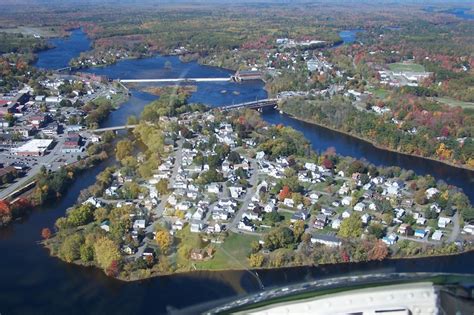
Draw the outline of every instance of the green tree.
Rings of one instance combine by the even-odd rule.
[[[362,234],[363,229],[362,228],[362,223],[360,215],[356,213],[353,213],[350,217],[345,219],[342,221],[338,235],[343,238],[359,238]]]
[[[94,244],[94,255],[98,264],[101,268],[105,270],[110,267],[113,261],[119,261],[121,257],[119,250],[116,244],[111,240],[106,237],[102,237],[97,240]]]
[[[67,236],[62,243],[59,249],[59,257],[67,262],[72,262],[80,258],[80,248],[83,242],[83,238],[81,235],[77,234],[73,234],[68,236]]]
[[[158,192],[160,195],[161,196],[168,194],[169,190],[168,188],[169,182],[167,179],[160,179],[160,181],[156,184],[156,188]]]
[[[119,141],[116,146],[116,159],[119,161],[121,161],[132,154],[133,148],[133,144],[130,140],[126,139]]]
[[[261,267],[263,264],[264,260],[264,256],[261,254],[251,254],[249,258],[249,263],[250,267]]]
[[[264,245],[267,249],[272,250],[285,247],[292,248],[294,244],[295,239],[293,231],[287,227],[280,227],[275,229],[274,229],[267,233],[264,238]]]

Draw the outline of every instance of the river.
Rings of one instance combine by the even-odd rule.
[[[104,163],[98,167],[83,173],[74,183],[60,201],[40,208],[25,218],[0,231],[0,314],[115,314],[164,313],[169,310],[258,291],[259,285],[254,275],[246,271],[200,272],[162,277],[133,283],[125,283],[106,277],[100,270],[68,264],[49,256],[47,251],[39,243],[42,227],[52,227],[56,219],[64,214],[66,208],[74,204],[80,191],[93,183],[97,174],[108,165]],[[319,267],[307,267],[259,271],[260,278],[266,287],[284,285],[310,279],[346,274],[434,271],[473,273],[474,253],[467,253],[459,256],[336,265]],[[262,116],[269,122],[276,122],[290,125],[303,132],[317,151],[334,145],[339,153],[359,157],[365,157],[376,164],[415,166],[417,171],[436,172],[439,178],[446,176],[458,181],[465,190],[469,189],[468,173],[427,161],[418,163],[416,158],[405,159],[393,153],[372,149],[364,142],[318,127],[302,123],[273,111],[265,111]],[[191,76],[219,76],[230,73],[224,70],[192,63],[182,64],[176,57],[156,57],[147,59],[122,61],[112,66],[87,70],[95,73],[107,75],[112,78],[177,77],[185,74]],[[262,82],[249,82],[242,84],[225,83],[199,84],[197,91],[190,100],[217,106],[266,97]],[[157,97],[133,89],[130,100],[113,113],[103,125],[107,126],[123,124],[129,115],[139,115],[144,105]],[[45,60],[54,59],[51,68],[61,68],[67,61],[56,59],[47,53],[62,57],[53,49],[40,54],[38,65],[48,66]],[[77,41],[82,44],[85,36],[81,31],[74,31],[72,36],[78,36]],[[163,66],[166,60],[172,61],[172,69],[166,71]],[[57,45],[67,50],[67,46],[58,40]],[[445,173],[439,173],[439,168],[445,168]],[[231,91],[238,91],[237,96]]]

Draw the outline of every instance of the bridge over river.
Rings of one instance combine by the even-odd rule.
[[[190,82],[227,82],[232,81],[232,77],[228,77],[224,78],[181,78],[159,79],[123,79],[119,80],[119,82],[124,83],[169,83]]]
[[[224,111],[235,110],[245,108],[254,109],[258,109],[268,107],[273,107],[277,105],[277,101],[276,97],[271,99],[265,99],[248,102],[241,103],[224,106],[217,108]],[[114,131],[130,129],[134,129],[137,125],[123,125],[117,126],[107,127],[89,130],[90,132],[97,133],[108,131]]]

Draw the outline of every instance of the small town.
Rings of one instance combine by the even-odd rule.
[[[21,90],[12,90],[0,96],[0,122],[1,128],[0,139],[0,163],[2,167],[0,171],[3,187],[0,193],[0,198],[4,199],[8,197],[13,199],[34,184],[34,178],[43,166],[47,170],[56,171],[63,167],[73,164],[87,156],[87,148],[92,144],[100,142],[100,135],[93,133],[101,120],[105,119],[113,108],[127,99],[128,91],[123,87],[97,76],[86,74],[65,75],[61,74],[55,74],[38,80],[34,86],[24,85]]]
[[[120,246],[115,255],[124,267],[106,272],[124,279],[134,279],[173,272],[200,269],[220,269],[295,265],[309,263],[301,256],[321,255],[320,262],[340,258],[340,251],[351,251],[350,247],[371,246],[361,260],[384,259],[392,255],[411,255],[431,249],[446,253],[462,250],[472,242],[474,226],[463,224],[457,207],[463,207],[467,200],[464,195],[446,186],[439,187],[431,177],[417,176],[411,171],[378,168],[350,158],[341,158],[330,151],[318,156],[304,148],[308,144],[290,129],[264,125],[248,110],[244,112],[201,111],[183,114],[177,117],[159,117],[159,127],[142,124],[147,130],[146,137],[160,137],[161,159],[146,180],[140,166],[148,163],[145,152],[130,157],[133,145],[129,139],[117,143],[116,154],[121,167],[110,167],[99,176],[95,187],[83,196],[83,201],[56,223],[59,229],[58,237],[63,245],[78,234],[67,235],[73,227],[86,225],[80,247],[97,246],[88,242],[93,239],[114,240],[109,246]],[[87,262],[87,255],[72,256],[52,238],[49,246],[53,254],[69,261]],[[135,130],[134,137],[143,137],[143,131]],[[356,255],[348,252],[347,257]]]

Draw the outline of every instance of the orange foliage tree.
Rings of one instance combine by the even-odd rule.
[[[282,201],[286,198],[289,198],[291,195],[291,191],[290,189],[286,184],[281,190],[279,194],[279,200]]]

